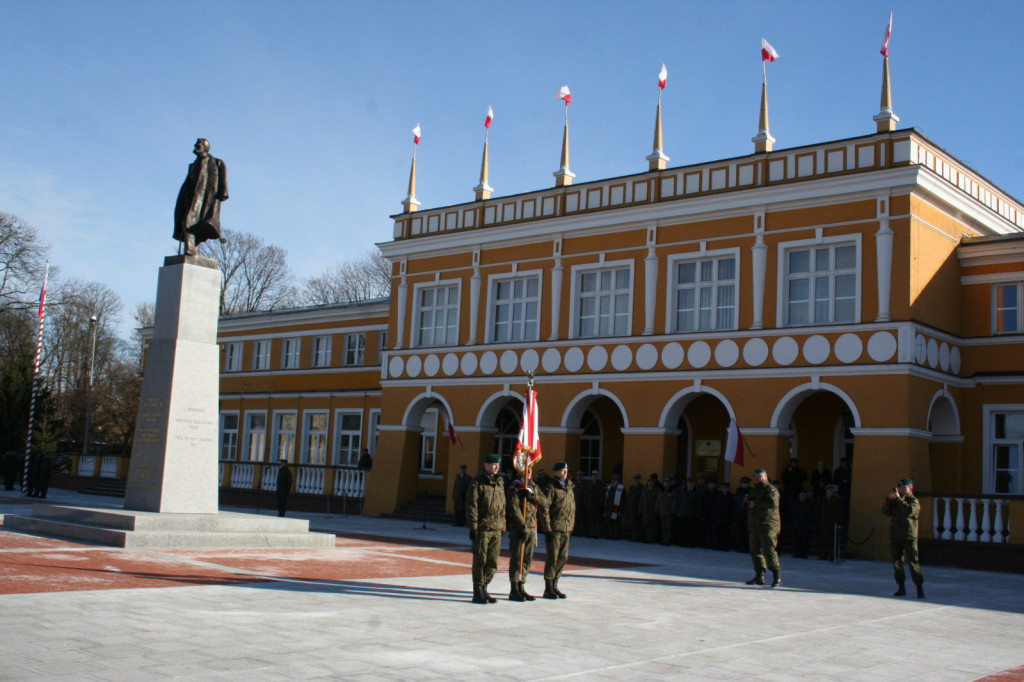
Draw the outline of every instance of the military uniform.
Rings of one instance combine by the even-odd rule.
[[[776,548],[776,543],[780,532],[781,524],[779,508],[780,493],[769,481],[758,481],[747,495],[746,500],[748,504],[753,503],[752,507],[748,507],[748,522],[750,551],[756,575],[748,584],[764,584],[765,569],[773,571],[773,587],[781,584],[781,568]]]
[[[555,477],[548,484],[544,492],[548,504],[541,508],[541,527],[546,532],[545,591],[545,598],[565,598],[564,593],[559,592],[557,583],[567,562],[570,537],[576,521],[576,506],[572,481]]]
[[[506,511],[505,484],[503,476],[481,473],[472,480],[467,496],[466,513],[466,522],[471,534],[473,555],[472,574],[474,589],[474,601],[481,603],[478,597],[482,596],[485,601],[493,603],[494,599],[487,594],[486,587],[495,575],[500,552],[502,535],[506,527]]]
[[[923,576],[920,569],[918,553],[918,522],[921,505],[910,489],[904,496],[885,500],[882,511],[887,516],[891,517],[890,530],[890,547],[895,580],[898,585],[897,597],[905,593],[905,576],[904,563],[908,565],[911,577],[917,589],[919,599],[924,597]]]
[[[514,601],[533,601],[534,597],[526,593],[524,583],[531,570],[533,554],[536,546],[537,508],[545,504],[546,500],[543,495],[533,484],[526,488],[520,480],[516,479],[512,485],[506,487],[506,505],[507,523],[510,537],[509,544],[509,561],[510,599]]]

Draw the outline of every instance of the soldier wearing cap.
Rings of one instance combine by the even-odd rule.
[[[558,589],[558,582],[568,558],[569,541],[576,519],[576,511],[573,484],[569,479],[567,463],[563,461],[554,465],[554,476],[549,482],[544,491],[548,504],[540,508],[541,528],[546,533],[545,540],[546,557],[545,564],[545,590],[543,596],[548,599],[563,599],[567,596]]]
[[[472,545],[473,562],[472,571],[474,594],[472,601],[476,603],[495,603],[496,599],[489,595],[486,588],[495,575],[500,552],[502,535],[506,527],[506,504],[504,479],[499,475],[501,456],[497,454],[489,454],[484,458],[483,471],[471,481],[466,501],[466,520]]]
[[[765,469],[757,469],[754,473],[754,485],[746,498],[746,504],[748,511],[748,520],[750,551],[755,570],[755,577],[745,583],[749,585],[764,585],[766,568],[774,573],[771,587],[782,586],[781,569],[776,548],[776,544],[781,526],[779,508],[779,491],[770,483]]]
[[[525,473],[520,473],[506,489],[506,505],[509,534],[509,560],[510,600],[520,602],[536,600],[525,589],[525,581],[530,572],[534,550],[536,545],[537,515],[537,508],[546,504],[546,500],[532,480],[532,471],[528,468]]]
[[[887,516],[891,517],[890,532],[890,547],[895,581],[899,587],[893,596],[902,596],[906,595],[904,563],[908,565],[912,579],[917,589],[917,598],[924,598],[923,580],[918,557],[918,522],[921,504],[913,494],[913,479],[905,478],[897,482],[896,486],[890,491],[884,503],[882,511]]]

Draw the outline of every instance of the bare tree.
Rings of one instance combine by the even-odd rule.
[[[303,284],[302,301],[308,305],[321,305],[325,304],[360,301],[388,296],[390,292],[392,269],[391,263],[377,248],[362,257],[332,266],[321,273],[307,279]]]
[[[256,235],[224,229],[224,241],[206,241],[201,246],[202,254],[217,259],[223,276],[220,311],[221,316],[250,312],[271,310],[296,304],[296,295],[292,275],[287,262],[287,252],[278,246],[265,244],[264,240]]]
[[[13,214],[0,212],[0,311],[30,307],[38,298],[48,248],[40,242],[36,230]]]

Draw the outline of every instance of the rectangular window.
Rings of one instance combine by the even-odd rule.
[[[428,346],[451,346],[457,344],[459,289],[456,284],[424,287],[417,292],[417,324],[416,345],[421,347]]]
[[[237,412],[222,412],[220,423],[220,460],[233,460],[237,457],[237,452],[239,428],[239,416]]]
[[[1018,411],[990,412],[991,447],[989,465],[990,469],[990,482],[988,493],[1018,495],[1024,494],[1024,432],[1024,409]]]
[[[785,325],[792,326],[855,322],[858,308],[857,289],[857,245],[852,243],[838,243],[802,248],[791,248],[785,252]]]
[[[302,453],[302,463],[307,464],[322,465],[326,464],[327,439],[328,435],[328,413],[324,411],[306,411],[304,415],[304,445]]]
[[[1021,302],[1024,291],[1024,283],[1011,283],[1007,284],[998,284],[993,287],[993,331],[997,334],[1010,334],[1020,333],[1024,326],[1024,317]]]
[[[420,473],[434,473],[435,471],[437,440],[437,433],[438,411],[435,409],[429,409],[425,411],[421,421],[421,450]]]
[[[575,283],[575,304],[574,337],[579,338],[618,336],[629,335],[630,324],[631,268],[618,266],[601,269],[584,270],[577,273]]]
[[[367,435],[368,441],[368,449],[371,455],[375,455],[377,451],[377,444],[379,436],[381,416],[381,409],[371,409],[369,415],[369,423]]]
[[[225,344],[225,357],[224,372],[235,372],[242,370],[242,358],[243,344],[239,342]]]
[[[273,439],[271,451],[271,462],[277,462],[283,459],[289,462],[294,462],[297,428],[297,415],[295,411],[289,412],[274,412]]]
[[[263,462],[266,443],[266,436],[267,416],[265,412],[246,412],[246,441],[243,456],[243,461]]]
[[[683,260],[673,262],[674,292],[674,309],[673,332],[689,332],[737,329],[737,255],[730,255]]]
[[[271,341],[268,339],[254,342],[253,370],[267,370],[270,368],[271,346]]]
[[[281,365],[282,369],[295,369],[299,367],[299,362],[301,347],[301,338],[288,338],[282,340],[282,360]]]
[[[365,364],[365,353],[366,337],[364,333],[356,333],[346,335],[345,340],[345,349],[344,364],[347,366],[355,366]]]
[[[331,336],[319,336],[313,338],[312,351],[312,366],[317,368],[324,367],[329,367],[331,363]]]
[[[492,282],[491,291],[492,296],[490,342],[533,341],[539,339],[540,279],[538,275],[499,279]]]
[[[361,412],[349,412],[338,410],[335,414],[335,442],[333,464],[340,466],[357,466],[361,448],[362,416]]]

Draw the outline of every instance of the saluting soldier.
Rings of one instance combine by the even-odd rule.
[[[507,519],[510,537],[509,544],[509,560],[510,600],[519,602],[536,600],[525,589],[525,581],[531,571],[532,559],[536,544],[537,516],[537,508],[545,504],[546,500],[532,480],[532,470],[527,469],[526,473],[517,476],[506,490],[506,501]]]
[[[895,581],[899,587],[893,596],[902,596],[906,595],[904,563],[908,564],[912,579],[917,589],[917,598],[924,598],[923,583],[923,576],[920,569],[918,554],[918,522],[921,504],[913,494],[913,479],[903,478],[889,493],[883,505],[883,513],[891,518],[890,531],[890,547]]]
[[[472,480],[467,496],[466,520],[472,545],[473,561],[472,568],[473,590],[473,603],[495,603],[496,599],[489,595],[486,588],[495,575],[500,552],[502,535],[506,527],[505,481],[499,474],[501,458],[500,454],[489,454],[484,458],[483,471]]]
[[[749,585],[764,585],[766,568],[774,573],[771,587],[782,586],[781,571],[776,545],[781,526],[779,507],[779,491],[770,483],[765,469],[757,469],[754,473],[754,485],[745,500],[748,510],[748,520],[750,551],[756,575],[750,580],[745,582]]]
[[[576,510],[573,483],[569,481],[567,463],[563,461],[554,465],[554,476],[544,491],[548,505],[540,507],[541,525],[546,534],[545,589],[543,596],[548,599],[563,599],[567,596],[558,589],[558,582],[568,558],[569,541],[576,519]]]

